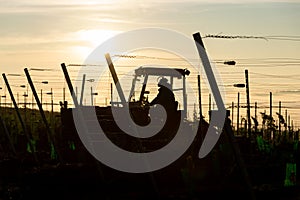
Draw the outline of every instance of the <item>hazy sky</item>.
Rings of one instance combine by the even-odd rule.
[[[55,2],[51,1],[23,0],[19,1],[14,0],[6,1],[1,0],[0,16],[0,56],[3,67],[15,68],[21,65],[45,65],[59,63],[63,61],[75,60],[79,58],[83,59],[92,49],[104,39],[116,33],[137,28],[154,27],[170,28],[182,32],[188,36],[199,31],[203,34],[222,34],[265,36],[274,35],[300,35],[300,1],[200,1],[193,1],[120,1],[116,0],[104,1],[72,1],[64,0]],[[283,57],[298,57],[299,43],[286,42],[244,41],[234,42],[217,40],[209,41],[208,48],[213,56],[217,58],[231,56],[249,57],[250,52],[252,57],[278,56]]]
[[[183,33],[192,38],[192,34],[200,31],[202,35],[211,34],[254,36],[300,36],[300,0],[251,0],[247,1],[237,0],[190,0],[186,1],[172,0],[160,1],[114,0],[95,1],[69,0],[52,1],[46,0],[0,0],[0,49],[1,71],[8,73],[23,73],[23,67],[59,67],[61,62],[70,63],[82,63],[89,53],[104,40],[118,33],[139,28],[152,27],[158,27],[172,29]],[[204,40],[210,56],[214,59],[239,59],[252,58],[257,59],[264,58],[288,58],[299,59],[300,46],[299,37],[297,41],[273,40],[236,39],[232,40],[212,39],[208,38]],[[249,72],[265,75],[284,75],[289,76],[300,75],[300,68],[294,66],[280,67],[274,68],[263,68],[255,67]],[[299,97],[300,89],[300,84],[295,77],[283,90],[296,92],[299,96],[292,96],[294,101]],[[266,76],[266,82],[278,81]],[[261,79],[257,81],[257,87],[262,85]],[[257,100],[264,94],[257,92]],[[286,100],[290,100],[290,96],[284,96]],[[281,78],[279,81],[287,82]],[[300,112],[298,108],[294,113]],[[255,60],[250,60],[250,65]],[[245,68],[240,68],[241,72]]]

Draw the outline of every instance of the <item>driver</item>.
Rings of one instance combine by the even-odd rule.
[[[177,104],[175,100],[174,93],[172,92],[171,85],[169,84],[167,79],[163,77],[164,78],[161,78],[158,84],[159,89],[158,90],[159,92],[155,98],[150,102],[150,106],[152,106],[156,104],[158,104],[162,105],[165,109],[167,113],[173,112],[176,111],[177,107]]]

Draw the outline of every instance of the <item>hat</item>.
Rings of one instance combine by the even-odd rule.
[[[170,89],[171,89],[171,86],[169,82],[168,84],[168,79],[163,77],[159,80],[158,85],[158,87],[162,87],[162,86],[167,88]]]
[[[159,87],[164,86],[166,87],[168,83],[168,79],[167,79],[163,77],[159,80],[158,85]]]

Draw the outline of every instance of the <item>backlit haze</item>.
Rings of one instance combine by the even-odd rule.
[[[27,92],[20,85],[27,84],[23,69],[27,68],[44,69],[45,71],[29,70],[38,91],[44,90],[43,102],[50,102],[50,95],[45,94],[53,88],[54,102],[57,103],[63,99],[63,87],[67,88],[60,66],[61,63],[72,64],[82,64],[88,55],[105,40],[120,33],[140,28],[154,27],[175,30],[191,38],[193,33],[200,32],[203,37],[208,35],[249,36],[253,38],[239,38],[231,39],[211,38],[207,37],[203,39],[208,55],[218,70],[224,85],[226,96],[226,106],[230,111],[232,102],[237,103],[237,92],[241,94],[240,103],[244,106],[246,102],[245,89],[232,87],[237,83],[245,83],[244,69],[249,69],[250,98],[252,107],[256,101],[258,108],[257,115],[260,120],[260,112],[269,113],[269,93],[273,93],[273,117],[278,110],[278,103],[282,102],[282,114],[288,113],[296,129],[300,128],[300,53],[300,1],[296,0],[253,0],[249,1],[237,0],[213,1],[197,0],[181,1],[177,0],[155,1],[123,1],[119,0],[89,1],[73,1],[63,0],[59,1],[17,0],[0,0],[0,47],[1,73],[6,73],[15,94]],[[148,63],[182,67],[189,67],[182,61],[172,60],[172,55],[159,52],[147,51],[142,51],[130,54],[144,56],[144,60],[131,58],[120,58],[119,67],[116,63],[116,69],[121,75],[125,65],[132,71],[143,63]],[[108,74],[107,84],[95,98],[95,104],[101,106],[107,104],[110,100],[110,86],[111,78]],[[208,102],[209,90],[202,79],[203,86],[202,97],[204,113],[207,119]],[[76,81],[79,68],[68,66],[72,80]],[[190,82],[197,92],[197,74],[190,74]],[[7,94],[7,99],[0,100],[10,102],[3,80],[1,80],[1,96]],[[236,60],[236,66],[223,65],[223,61]],[[149,98],[155,97],[156,88],[152,88]],[[245,108],[241,108],[241,116],[246,117]],[[70,101],[70,96],[66,88],[66,99]],[[50,109],[50,105],[45,105],[45,109]],[[193,107],[195,102],[188,102]],[[250,114],[254,116],[253,107]],[[200,66],[197,60],[194,65]],[[46,85],[40,82],[49,81]]]

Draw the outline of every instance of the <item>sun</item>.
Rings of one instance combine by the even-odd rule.
[[[81,30],[75,33],[75,37],[78,45],[72,47],[73,50],[77,56],[77,58],[83,59],[87,57],[92,51],[104,42],[110,38],[111,38],[120,33],[120,31],[108,30],[98,30],[92,29],[94,30]]]
[[[108,30],[82,30],[77,32],[78,36],[78,39],[84,42],[88,42],[94,49],[96,47],[108,39],[120,33],[120,31]]]

